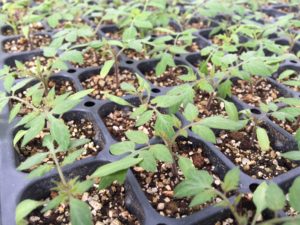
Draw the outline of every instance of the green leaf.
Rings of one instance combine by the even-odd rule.
[[[69,61],[74,63],[83,64],[84,60],[84,59],[81,52],[77,50],[70,50],[68,51],[67,51],[61,54],[63,55],[60,55],[60,59],[64,61]]]
[[[173,162],[173,158],[170,152],[170,151],[165,145],[161,144],[154,144],[156,145],[151,145],[151,147],[149,149],[154,155],[156,159],[161,161],[163,162],[167,162],[171,163]]]
[[[183,173],[183,174],[186,178],[189,177],[189,172],[192,170],[190,169],[195,169],[195,168],[192,161],[188,158],[180,156],[179,157],[178,164],[180,169]]]
[[[170,139],[174,136],[175,132],[173,126],[174,128],[174,120],[172,116],[159,113],[157,113],[157,118],[155,124],[155,134],[165,139]]]
[[[100,191],[102,189],[104,189],[108,187],[115,181],[116,181],[120,184],[123,184],[126,178],[127,170],[127,169],[125,170],[116,172],[116,173],[106,176],[101,178],[98,189],[99,187]]]
[[[202,192],[201,192],[198,194],[194,196],[194,197],[189,205],[189,207],[192,207],[203,204],[207,202],[212,200],[215,196],[210,190],[206,190]]]
[[[101,69],[100,74],[100,78],[101,76],[103,78],[107,76],[113,66],[115,62],[115,60],[111,59],[113,60],[110,60],[106,61]]]
[[[175,187],[175,197],[179,198],[184,197],[189,197],[197,194],[205,190],[206,189],[211,188],[211,186],[213,182],[213,178],[207,171],[201,170],[200,171],[196,170],[190,170],[188,179],[187,179],[183,181]]]
[[[211,128],[217,129],[221,129],[234,131],[242,129],[246,125],[248,121],[246,120],[235,121],[225,118],[221,116],[210,116],[212,117],[205,118],[202,120],[200,124]]]
[[[289,200],[291,207],[295,209],[296,211],[300,212],[300,203],[299,199],[300,187],[300,177],[297,177],[294,181],[292,185],[289,189]]]
[[[139,107],[135,108],[134,109],[132,113],[130,114],[130,118],[132,119],[136,119],[141,115],[147,110],[147,105],[145,104],[140,105]]]
[[[153,110],[149,110],[145,112],[141,115],[140,115],[136,121],[136,122],[135,126],[138,127],[143,125],[150,121],[153,115],[154,111]]]
[[[228,78],[226,81],[221,83],[218,88],[218,95],[222,98],[226,98],[227,96],[231,96],[231,93],[232,83]]]
[[[266,130],[260,127],[257,127],[256,129],[256,133],[258,141],[258,143],[262,151],[264,151],[264,152],[269,150],[270,148],[270,143],[268,135]]]
[[[56,48],[50,47],[43,47],[43,55],[46,57],[54,57],[55,56],[57,52]]]
[[[127,41],[131,41],[136,39],[137,35],[137,31],[135,27],[133,26],[129,26],[131,27],[126,28],[123,33],[122,36],[122,40],[126,42]]]
[[[48,155],[48,153],[46,152],[44,153],[36,153],[32,156],[28,158],[23,162],[19,165],[17,169],[21,171],[24,170],[28,169],[32,167],[41,163]]]
[[[195,120],[197,117],[199,113],[198,108],[194,105],[190,103],[188,103],[184,110],[183,114],[186,119],[191,122]]]
[[[43,176],[45,174],[50,171],[50,170],[54,168],[54,165],[44,164],[42,165],[40,165],[35,169],[30,172],[27,177],[30,179],[31,179]]]
[[[92,215],[88,205],[84,202],[79,200],[72,197],[71,196],[70,203],[70,214],[71,224],[74,225],[93,225],[92,219]]]
[[[140,131],[134,131],[128,130],[130,131],[126,131],[125,134],[128,139],[138,144],[145,144],[149,142],[149,138],[148,137],[144,132]]]
[[[225,108],[226,112],[231,120],[238,121],[239,119],[238,115],[238,111],[235,105],[233,104],[235,103],[229,102],[224,100]]]
[[[238,167],[236,167],[227,172],[225,176],[224,181],[222,184],[222,188],[224,192],[228,192],[234,190],[236,190],[238,186],[240,177],[240,171]]]
[[[102,166],[95,171],[91,176],[92,177],[102,177],[113,174],[116,172],[127,169],[141,162],[142,158],[138,158],[126,157],[122,159]]]
[[[142,151],[139,153],[139,157],[144,159],[139,163],[139,166],[146,170],[147,171],[152,172],[156,172],[157,168],[156,167],[156,161],[153,154],[152,153],[152,152],[145,150],[146,151]]]
[[[290,151],[280,154],[283,155],[281,156],[290,160],[300,160],[300,151],[298,150],[294,150],[296,151]]]
[[[132,106],[129,102],[119,97],[112,95],[111,95],[107,93],[105,93],[105,98],[109,99],[111,101],[116,103],[120,105],[127,106]]]
[[[13,145],[16,146],[17,142],[19,142],[23,136],[27,133],[27,130],[19,130],[16,134],[13,140]]]
[[[263,210],[267,208],[267,204],[265,200],[266,192],[268,188],[268,186],[266,182],[263,182],[258,186],[253,194],[253,201],[256,207],[257,213],[261,213]]]
[[[21,147],[23,147],[29,142],[37,136],[43,129],[45,125],[45,118],[42,114],[31,121],[31,125],[29,129],[27,131],[23,138],[22,142]]]
[[[137,19],[135,20],[134,21],[134,25],[139,28],[151,29],[153,26],[152,26],[151,22],[144,20]]]
[[[279,187],[279,186],[274,183],[270,183],[266,192],[266,203],[268,206],[268,208],[274,211],[277,211],[283,209],[285,205],[285,196],[283,192]]]
[[[197,135],[205,140],[215,144],[216,142],[216,138],[214,132],[208,127],[200,125],[196,125],[192,126],[192,131],[197,134]]]
[[[252,75],[256,75],[266,77],[271,75],[272,74],[272,70],[261,60],[259,59],[255,59],[253,60],[252,60],[247,63],[243,64],[243,69],[248,72],[252,74]]]
[[[15,214],[16,224],[19,225],[24,224],[23,222],[26,217],[35,209],[42,205],[43,203],[43,202],[27,199],[19,203],[16,208],[16,216]]]
[[[80,100],[94,91],[94,89],[86,89],[88,90],[83,90],[75,93],[69,96],[68,99],[69,100]]]
[[[85,151],[82,149],[78,150],[77,150],[71,153],[70,153],[66,156],[65,157],[61,164],[63,166],[70,164],[71,164]]]
[[[63,150],[67,150],[69,146],[70,142],[70,133],[68,128],[69,127],[65,125],[63,120],[59,119],[54,118],[56,117],[50,116],[48,118],[51,125],[50,128],[50,132],[52,136],[54,139]]]
[[[65,201],[66,197],[62,195],[58,195],[49,202],[47,204],[43,209],[41,212],[43,213],[47,212],[47,211],[58,207],[61,203]]]
[[[15,105],[14,105],[10,113],[9,118],[9,123],[13,122],[12,121],[17,115],[20,111],[22,106],[22,105],[23,104],[19,103]]]
[[[123,142],[116,143],[111,145],[110,148],[110,152],[114,155],[120,155],[126,153],[135,151],[135,143],[131,141],[121,141]]]

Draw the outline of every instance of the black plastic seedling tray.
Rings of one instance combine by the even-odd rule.
[[[1,115],[0,126],[0,219],[0,225],[15,225],[15,208],[20,201],[27,198],[38,199],[45,198],[53,185],[53,181],[58,179],[57,173],[52,171],[40,178],[33,180],[29,180],[24,173],[16,170],[19,160],[12,143],[13,137],[17,130],[14,126],[20,118],[16,119],[13,123],[8,124],[8,118],[9,108],[7,107]],[[93,123],[96,132],[95,141],[99,143],[102,149],[97,156],[83,159],[63,168],[68,177],[84,177],[92,172],[101,165],[121,158],[110,154],[109,149],[110,145],[116,143],[101,119],[117,108],[122,108],[106,100],[97,100],[88,96],[81,104],[65,115],[65,118],[70,119],[86,118]],[[212,225],[217,221],[227,218],[230,214],[229,210],[210,206],[200,211],[181,219],[170,218],[161,216],[150,204],[133,173],[129,170],[125,184],[126,194],[126,205],[131,213],[135,214],[142,225]],[[272,146],[281,151],[292,150],[298,146],[292,135],[272,122],[267,116],[258,109],[250,106],[239,100],[236,96],[232,96],[229,100],[235,103],[239,110],[250,109],[252,113],[263,121],[271,137]],[[201,139],[189,130],[189,139],[196,145],[200,145],[205,151],[209,159],[215,167],[215,173],[222,179],[228,171],[236,166],[233,162],[222,153],[216,146]],[[66,79],[70,81],[77,91],[82,90],[81,81],[87,78],[95,71],[99,71],[101,67],[87,68],[76,68],[70,65],[68,70],[57,74],[51,79]],[[8,54],[3,51],[3,43],[19,36],[11,37],[0,35],[1,45],[0,50],[0,67],[14,64],[14,60],[25,60],[42,54],[42,50],[35,50],[30,52],[14,53]],[[124,54],[120,56],[120,67],[128,69],[144,77],[144,71],[154,68],[156,60],[144,60],[138,61],[127,58]],[[286,190],[294,179],[300,175],[300,166],[270,180],[276,183]],[[259,185],[263,180],[253,178],[241,171],[240,192],[251,192],[253,187]],[[189,53],[176,56],[176,63],[190,66],[196,70],[192,63],[202,60],[198,53]],[[285,97],[300,97],[300,93],[291,90],[281,84],[277,83],[275,79],[269,78],[268,81]],[[209,28],[196,32],[197,43],[203,47],[211,44],[206,35]],[[286,69],[294,69],[300,72],[300,61],[287,61],[280,66],[278,73]],[[153,97],[165,93],[172,87],[157,87],[151,84]],[[115,26],[102,26],[99,32],[100,37],[108,30],[115,29]],[[274,16],[281,16],[275,9],[265,10]],[[45,34],[52,36],[54,32],[45,24],[46,30]],[[131,95],[123,98],[134,102],[135,100]],[[183,123],[187,123],[181,114],[177,114]],[[90,25],[95,26],[88,18],[84,18]],[[300,42],[296,45],[299,51]],[[1,82],[0,89],[4,90]],[[154,138],[153,142],[160,141]]]

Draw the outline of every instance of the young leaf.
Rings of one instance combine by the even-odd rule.
[[[290,151],[280,154],[285,158],[286,158],[290,160],[300,160],[300,151],[298,150],[294,150],[296,151]]]
[[[24,224],[24,220],[26,217],[28,215],[35,209],[42,205],[44,203],[42,202],[29,199],[26,199],[19,203],[16,208],[16,216],[15,214],[16,224],[18,225],[22,225]]]
[[[296,211],[300,212],[300,203],[299,199],[300,187],[300,177],[297,177],[294,181],[292,185],[289,190],[289,200],[291,207],[295,209]]]
[[[43,129],[45,125],[45,118],[42,114],[31,121],[31,125],[30,129],[28,129],[26,134],[24,136],[22,142],[21,147],[23,147],[29,142],[37,136]]]
[[[195,120],[197,117],[199,112],[197,108],[197,107],[190,103],[188,103],[184,110],[183,114],[186,119],[191,122]]]
[[[261,213],[263,210],[267,208],[267,204],[265,200],[266,193],[268,186],[266,182],[263,182],[258,186],[253,194],[253,201],[256,207],[257,213]]]
[[[260,127],[257,127],[256,129],[256,133],[259,145],[262,151],[264,151],[264,152],[269,150],[270,148],[270,143],[268,135],[266,130]]]
[[[65,61],[69,61],[75,63],[81,64],[85,61],[84,60],[81,52],[77,50],[71,50],[64,52],[60,57],[61,60]]]
[[[169,162],[169,163],[173,162],[173,158],[171,154],[169,149],[164,145],[160,144],[154,144],[156,145],[151,145],[151,147],[149,149],[154,155],[156,159],[161,161],[164,162]]]
[[[15,118],[21,109],[22,105],[23,104],[19,103],[15,105],[14,106],[11,111],[9,117],[9,123]]]
[[[50,127],[50,132],[52,136],[54,139],[63,150],[67,150],[69,146],[70,142],[70,133],[68,128],[69,127],[65,125],[63,120],[58,119],[54,118],[56,117],[50,116],[48,118],[50,122],[51,126]]]
[[[233,104],[235,103],[229,102],[224,100],[225,108],[226,112],[231,120],[237,121],[239,120],[238,115],[238,111],[235,105]]]
[[[183,175],[187,178],[189,175],[189,173],[191,169],[195,169],[195,168],[192,161],[188,158],[180,156],[178,161],[179,167],[183,173]]]
[[[189,203],[189,207],[193,207],[207,202],[212,200],[215,196],[211,191],[212,190],[205,190],[205,191],[198,193],[200,194],[195,195],[190,204]]]
[[[131,141],[124,141],[122,142],[116,143],[111,145],[110,148],[110,152],[114,155],[120,155],[126,153],[135,151],[135,143]]]
[[[143,158],[143,159],[139,164],[139,166],[146,170],[147,171],[152,172],[156,172],[157,168],[156,167],[156,161],[153,154],[152,153],[152,152],[145,150],[147,151],[141,151],[139,155],[139,157]]]
[[[192,126],[192,131],[197,134],[197,135],[205,140],[215,144],[216,142],[216,138],[214,132],[208,127],[200,125],[196,125]]]
[[[84,151],[85,150],[81,149],[70,153],[66,156],[61,164],[63,166],[70,164],[72,164]]]
[[[113,60],[110,60],[106,61],[102,68],[101,69],[100,73],[100,77],[104,78],[104,76],[105,78],[113,66],[115,62],[115,60],[111,59]]]
[[[127,131],[126,130],[125,134],[128,139],[138,144],[145,144],[149,142],[149,138],[148,137],[144,132],[140,131],[129,131],[131,130]]]
[[[274,211],[277,211],[283,209],[285,205],[285,196],[283,192],[279,187],[279,186],[274,183],[270,183],[272,184],[269,184],[266,194],[266,202],[268,206],[268,208]]]
[[[40,165],[35,169],[30,172],[27,177],[30,179],[31,179],[43,176],[45,174],[50,171],[50,170],[54,168],[54,165],[44,164],[42,165]]]
[[[72,197],[71,196],[70,203],[70,214],[71,224],[74,225],[93,225],[92,219],[92,215],[88,205],[84,202],[79,200]]]
[[[112,95],[111,95],[107,93],[105,93],[105,97],[111,101],[112,101],[120,105],[127,106],[132,106],[129,102],[119,97]]]
[[[136,121],[136,122],[135,126],[138,127],[143,125],[150,121],[153,115],[154,111],[153,110],[149,110],[140,115]]]
[[[91,176],[92,177],[102,177],[113,174],[120,171],[127,169],[137,164],[143,160],[142,158],[138,158],[126,157],[122,159],[102,166],[95,171]]]
[[[32,156],[28,158],[23,162],[19,165],[17,169],[21,171],[24,170],[31,168],[31,167],[41,163],[47,156],[49,154],[46,152],[44,153],[37,153]]]
[[[236,167],[232,169],[225,175],[224,182],[222,184],[222,188],[224,192],[228,192],[234,190],[238,187],[240,175],[240,171],[238,167]]]
[[[244,127],[247,123],[248,122],[247,120],[235,121],[225,118],[221,116],[210,116],[212,117],[205,118],[201,121],[201,125],[216,129],[221,129],[234,131],[239,130]]]

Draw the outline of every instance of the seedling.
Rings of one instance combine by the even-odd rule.
[[[181,157],[179,160],[180,167],[185,177],[185,179],[175,187],[175,196],[179,198],[187,197],[188,198],[192,198],[190,205],[192,207],[211,201],[217,197],[223,200],[214,206],[229,208],[234,218],[238,225],[245,225],[249,224],[254,225],[258,224],[263,225],[269,224],[274,225],[280,223],[299,223],[300,219],[300,216],[290,217],[283,217],[281,218],[276,216],[279,210],[283,210],[287,203],[287,199],[284,193],[277,184],[263,182],[258,186],[253,194],[252,201],[256,207],[255,215],[252,219],[247,215],[240,212],[238,206],[244,195],[238,191],[240,176],[240,172],[238,168],[234,168],[227,173],[221,185],[221,191],[213,187],[213,178],[207,171],[201,170],[197,170],[194,166],[191,160]],[[297,211],[300,211],[298,200],[297,190],[300,188],[300,180],[298,176],[290,188],[288,195],[289,196],[288,201],[289,205]],[[261,217],[264,210],[268,209],[275,213],[274,219],[271,219],[264,222],[258,222],[259,217]],[[232,192],[236,192],[236,196],[234,201],[230,201],[228,197]]]
[[[92,225],[92,215],[87,203],[78,199],[78,196],[82,194],[92,187],[94,181],[90,180],[81,181],[77,178],[67,180],[63,172],[61,167],[68,164],[73,163],[83,150],[75,150],[89,141],[85,139],[71,140],[67,137],[64,141],[69,143],[63,146],[55,147],[56,139],[53,135],[60,136],[61,132],[57,130],[50,135],[45,136],[43,140],[43,146],[48,148],[48,152],[38,153],[24,161],[18,168],[20,170],[31,168],[33,166],[37,166],[39,167],[34,170],[35,175],[41,176],[46,172],[54,168],[57,170],[60,181],[55,181],[55,187],[51,189],[59,194],[56,197],[49,201],[39,201],[28,199],[26,199],[19,203],[16,209],[16,223],[19,225],[26,223],[25,218],[34,210],[39,207],[44,206],[41,212],[44,213],[57,207],[63,203],[69,205],[70,209],[70,222],[74,225],[78,225],[83,224]],[[51,158],[54,162],[54,165],[46,164],[38,166],[42,161],[47,157]],[[60,163],[58,159],[59,154],[66,154],[67,151],[71,153]]]

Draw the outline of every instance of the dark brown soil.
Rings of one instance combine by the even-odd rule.
[[[292,169],[298,165],[281,157],[280,152],[273,149],[271,149],[265,153],[261,151],[259,147],[256,139],[256,135],[253,141],[252,136],[253,125],[248,125],[245,129],[235,132],[228,132],[222,131],[217,139],[217,145],[225,155],[226,155],[236,164],[240,166],[243,171],[254,178],[263,179],[270,179],[281,174],[286,172]]]
[[[30,26],[30,30],[31,34],[33,34],[39,32],[46,30],[45,29],[41,22],[37,22],[39,23],[31,24]],[[7,29],[2,32],[2,35],[7,36],[16,35],[14,34],[12,29]],[[19,34],[23,33],[21,31],[21,27],[18,27],[18,34]]]
[[[153,83],[155,85],[160,87],[164,87],[175,86],[184,83],[178,76],[183,75],[187,73],[186,69],[183,67],[178,66],[176,67],[168,67],[167,69],[162,75],[158,76],[156,75],[154,70],[148,71],[150,72],[145,72],[145,75],[146,79]]]
[[[79,139],[86,138],[92,140],[83,146],[85,150],[82,155],[77,160],[97,155],[98,152],[102,150],[100,146],[96,142],[95,136],[96,134],[94,127],[91,121],[83,118],[79,120],[75,120],[65,121],[66,124],[69,128],[70,133],[72,138]],[[48,134],[48,131],[43,131],[34,139],[30,142],[24,147],[19,149],[20,153],[19,157],[20,161],[25,161],[29,157],[37,153],[49,151],[44,147],[42,145],[42,140],[44,136]],[[43,164],[54,164],[52,158],[46,158],[43,162]],[[58,158],[62,162],[66,154],[61,153]],[[32,168],[26,172],[31,172],[33,168]]]
[[[124,53],[129,59],[136,60],[141,60],[148,59],[151,58],[147,55],[146,55],[144,51],[140,52],[138,52],[132,49],[126,49],[123,51],[123,55]]]
[[[106,61],[111,59],[112,57],[108,55],[104,54],[100,51],[92,50],[94,49],[90,49],[83,53],[84,63],[79,65],[80,64],[73,64],[74,66],[78,68],[97,67],[103,65],[105,62]]]
[[[93,224],[98,225],[140,225],[140,224],[136,217],[129,213],[125,207],[125,191],[124,186],[114,184],[106,189],[100,190],[95,186],[81,196],[80,195],[81,200],[86,202],[89,206],[91,210],[93,219]],[[57,209],[49,211],[43,214],[40,213],[39,209],[31,213],[27,218],[30,225],[69,225],[69,207],[62,203]],[[47,200],[54,198],[58,193],[52,192],[50,198],[49,196]]]
[[[251,78],[252,82],[253,90],[253,94],[252,92],[250,83],[244,80],[237,80],[235,84],[232,88],[232,94],[236,95],[239,99],[250,105],[255,106],[259,106],[261,102],[267,104],[271,102],[274,102],[277,98],[282,97],[282,96],[277,89],[276,89],[269,83],[264,79],[262,79],[256,76],[255,76]]]
[[[189,208],[190,199],[186,198],[180,199],[175,198],[173,192],[174,188],[184,177],[181,171],[179,171],[179,177],[177,178],[173,177],[172,172],[171,165],[166,163],[159,163],[157,172],[153,173],[147,172],[140,167],[134,167],[133,171],[136,177],[147,197],[153,208],[157,210],[161,215],[171,217],[177,218],[184,217],[202,209],[212,204],[212,202],[203,204],[193,208]],[[220,186],[221,182],[219,177],[215,173],[215,168],[207,157],[204,151],[201,147],[194,147],[192,142],[188,141],[182,141],[178,143],[179,149],[178,153],[182,156],[189,157],[193,162],[195,166],[199,169],[207,170],[214,178],[214,185],[217,189]],[[219,201],[218,197],[214,202]]]
[[[203,29],[208,27],[208,25],[207,21],[199,20],[198,21],[194,21],[190,22],[187,26],[183,27],[186,29],[194,28],[195,29]]]
[[[31,39],[31,46],[27,38],[22,37],[18,38],[19,39],[4,42],[4,51],[9,53],[14,52],[20,52],[33,50],[41,47],[49,45],[51,41],[51,39],[49,36],[41,35],[34,35]]]
[[[296,122],[297,121],[293,122],[287,120],[285,121],[281,121],[273,117],[269,117],[272,121],[290,133],[294,135],[299,127],[300,127],[300,125],[296,123]]]
[[[118,96],[124,96],[125,92],[117,85],[115,75],[108,75],[104,78],[101,78],[100,75],[96,74],[95,75],[83,81],[82,84],[85,89],[93,88],[95,90],[89,95],[92,97],[96,99],[105,99],[104,94],[106,92]],[[123,82],[129,83],[135,86],[136,87],[138,87],[138,81],[135,75],[130,71],[126,69],[124,69],[120,71],[119,78],[120,84]]]
[[[199,52],[201,49],[199,45],[195,42],[193,42],[192,45],[191,45],[187,47],[186,48],[187,51],[190,52]]]
[[[125,132],[128,130],[138,130],[142,131],[147,134],[150,138],[154,136],[154,132],[152,128],[154,125],[154,118],[144,125],[139,127],[135,127],[135,120],[130,118],[131,111],[127,109],[122,109],[124,110],[115,110],[111,113],[104,117],[103,120],[110,133],[115,139],[119,141],[123,141],[126,140]]]
[[[225,107],[223,102],[219,100],[218,100],[215,96],[210,107],[210,109],[207,108],[208,98],[209,100],[209,94],[205,92],[199,91],[197,91],[195,99],[195,104],[197,107],[199,111],[199,117],[202,118],[203,118],[215,115],[221,115],[225,116],[226,114]]]

